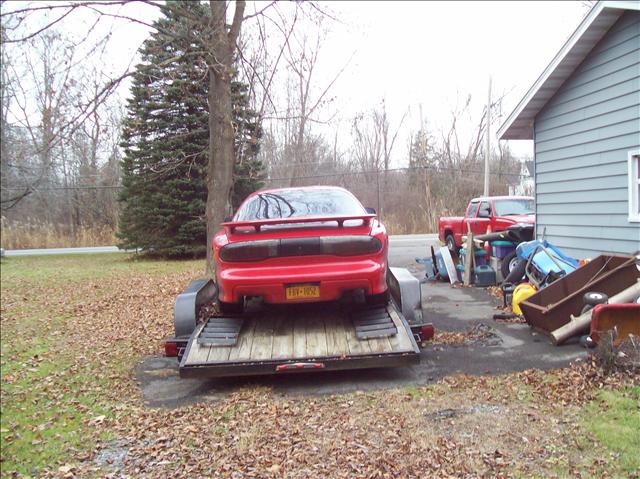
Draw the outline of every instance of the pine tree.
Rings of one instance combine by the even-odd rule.
[[[156,22],[157,32],[142,46],[141,60],[134,73],[127,115],[123,129],[123,189],[119,199],[124,205],[120,218],[118,235],[121,247],[140,248],[150,254],[167,257],[202,256],[206,251],[205,203],[207,194],[205,181],[208,161],[208,68],[202,56],[201,35],[185,16],[177,15],[174,9],[163,7],[164,17]],[[248,87],[241,82],[233,81],[233,106],[236,136],[234,144],[236,155],[234,195],[240,201],[250,192],[262,186],[264,166],[257,158],[262,130],[258,116],[249,106]],[[188,9],[200,17],[208,14],[207,8],[198,2],[180,2],[181,9]]]

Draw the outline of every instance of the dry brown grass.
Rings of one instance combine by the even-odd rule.
[[[115,228],[106,226],[81,226],[72,230],[67,224],[52,224],[28,218],[21,222],[9,221],[3,217],[1,221],[1,244],[4,249],[12,249],[46,248],[67,247],[96,246],[116,245]]]

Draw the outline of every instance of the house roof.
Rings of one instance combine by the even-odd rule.
[[[497,135],[499,139],[533,139],[533,123],[536,116],[600,40],[626,10],[633,10],[640,11],[640,2],[634,1],[600,1],[593,6],[573,33],[498,130]]]

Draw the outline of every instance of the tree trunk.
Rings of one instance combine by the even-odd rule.
[[[233,183],[234,149],[234,130],[232,119],[231,85],[233,61],[233,54],[243,17],[245,2],[237,1],[232,25],[227,32],[226,19],[227,3],[210,0],[211,17],[210,22],[211,32],[210,43],[209,88],[208,96],[209,110],[209,159],[207,173],[206,230],[207,234],[207,253],[206,276],[215,277],[215,264],[213,256],[213,238],[224,217],[230,213],[231,199],[231,191]]]
[[[207,231],[207,276],[213,276],[215,267],[213,259],[213,238],[223,219],[230,211],[231,190],[233,183],[233,171],[234,157],[233,146],[234,134],[231,116],[232,110],[230,88],[230,79],[228,75],[219,75],[210,70],[209,89],[209,124],[210,132],[209,159],[207,175],[207,198],[206,209]]]

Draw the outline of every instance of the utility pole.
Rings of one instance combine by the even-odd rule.
[[[489,77],[488,98],[486,112],[487,121],[486,126],[486,142],[484,174],[484,196],[489,196],[489,162],[491,149],[490,148],[490,135],[491,113],[491,76]]]

